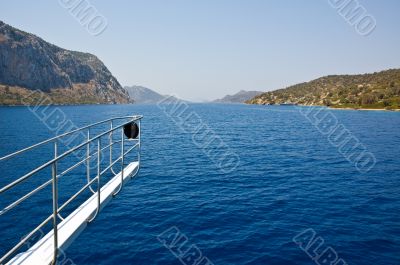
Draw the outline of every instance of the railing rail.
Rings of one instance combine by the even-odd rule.
[[[0,158],[0,162],[9,160],[22,154],[48,144],[53,143],[54,157],[48,161],[6,185],[0,188],[0,195],[14,188],[20,184],[46,168],[51,167],[51,179],[50,179],[19,198],[7,206],[0,210],[0,217],[20,204],[44,188],[52,184],[52,203],[53,211],[51,215],[24,237],[0,259],[0,264],[4,264],[37,232],[52,220],[54,239],[53,261],[52,264],[57,264],[58,248],[58,219],[64,220],[60,213],[73,201],[86,190],[89,188],[92,193],[97,194],[97,208],[95,213],[86,221],[90,222],[95,219],[100,210],[101,182],[101,176],[108,171],[115,175],[116,174],[113,168],[117,163],[121,162],[121,182],[118,188],[113,195],[117,195],[122,189],[124,180],[124,165],[125,157],[136,148],[138,165],[137,169],[134,175],[138,173],[140,166],[140,154],[141,136],[140,125],[142,116],[125,116],[105,120],[91,124],[51,138],[7,155]],[[86,173],[87,183],[82,187],[73,195],[66,200],[60,207],[58,204],[58,180],[63,176],[86,162]],[[61,139],[83,131],[87,131],[87,137],[85,141],[62,153],[59,153],[59,143]],[[86,146],[86,157],[80,160],[60,173],[58,173],[58,165],[61,160],[74,153],[80,150]],[[125,141],[124,128],[132,123],[136,123],[139,131],[138,136],[134,139],[127,139],[136,142],[125,151]],[[110,122],[110,129],[91,137],[91,129]],[[102,152],[109,148],[109,164],[103,169],[101,169],[101,160]],[[90,180],[90,161],[97,155],[96,176]],[[121,144],[121,153],[117,158],[113,159],[113,147],[117,144]],[[116,130],[121,130],[121,139],[114,141],[113,135]],[[109,139],[109,143],[103,147],[101,145],[101,139],[107,135]],[[96,143],[97,150],[92,153],[90,147],[90,143]],[[92,185],[96,182],[97,189],[93,190]],[[123,122],[116,126],[114,124],[118,120]]]

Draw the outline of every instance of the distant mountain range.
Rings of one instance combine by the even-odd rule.
[[[135,102],[140,103],[156,103],[167,97],[145,87],[135,86],[123,88],[103,63],[94,55],[82,52],[66,50],[47,42],[32,34],[22,31],[0,21],[0,105],[36,104],[39,97],[41,96],[39,92],[32,93],[32,91],[40,91],[46,93],[52,104],[94,104],[101,103],[110,104]],[[338,108],[351,108],[400,109],[400,69],[393,69],[369,74],[349,75],[332,75],[323,77],[307,82],[269,92],[253,91],[240,91],[233,95],[228,95],[212,102],[223,103],[277,104],[323,105]]]
[[[33,90],[39,90],[47,94],[53,104],[57,104],[126,103],[131,101],[130,97],[103,63],[94,55],[87,53],[66,50],[49,43],[32,34],[22,31],[0,21],[0,105],[22,105],[22,97],[31,96],[23,102],[35,104],[39,93],[31,95]]]
[[[307,82],[299,84],[282,89],[264,93],[249,100],[245,103],[254,104],[271,104],[294,103],[304,105],[318,105],[339,108],[391,109],[400,109],[400,69],[392,69],[368,74],[350,75],[332,75],[323,77]]]
[[[244,102],[253,98],[258,95],[262,94],[264,92],[258,91],[246,91],[242,90],[237,93],[233,95],[228,95],[220,99],[215,100],[212,102],[217,103],[244,103]]]
[[[173,96],[166,95],[162,95],[151,89],[141,86],[125,86],[124,89],[128,92],[130,97],[135,99],[135,103],[148,104],[155,104],[163,100],[171,101],[173,100],[177,100],[177,98]]]

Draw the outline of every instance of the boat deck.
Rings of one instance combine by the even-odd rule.
[[[88,221],[96,212],[98,204],[98,195],[95,193],[68,216],[63,221],[58,224],[58,249],[65,250],[80,233],[84,230],[88,223]],[[54,237],[54,230],[53,229],[27,251],[17,255],[10,261],[6,264],[15,265],[49,264],[53,261]],[[100,211],[112,198],[114,193],[119,187],[121,183],[121,171],[100,189]],[[132,162],[125,167],[123,173],[123,184],[131,178],[132,174],[138,170],[139,164],[138,162]]]

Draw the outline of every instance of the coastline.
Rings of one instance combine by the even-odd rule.
[[[38,107],[47,106],[89,106],[108,105],[129,105],[138,104],[136,103],[75,103],[77,104],[71,103],[72,104],[66,103],[67,104],[59,103],[55,103],[51,104],[19,104],[21,105],[13,104],[8,105],[6,104],[0,104],[0,107],[25,107],[40,106]]]
[[[396,112],[400,112],[400,108],[398,109],[394,109],[376,108],[360,108],[342,107],[333,107],[322,105],[306,105],[298,104],[293,106],[310,107],[318,107],[325,108],[333,110],[343,110],[362,111],[379,111]],[[279,104],[270,105],[268,105],[253,103],[245,103],[243,104],[250,105],[271,106],[283,106]]]
[[[400,110],[400,109],[390,109],[368,108],[358,108],[342,107],[328,107],[326,108],[337,110],[347,110],[364,111],[384,111],[395,112],[399,112]]]
[[[299,104],[295,106],[309,107],[318,106],[316,107],[321,107],[333,110],[344,110],[361,111],[381,111],[396,112],[400,112],[400,109],[394,109],[376,108],[360,108],[342,107],[333,107],[322,105],[303,105]],[[279,106],[278,104],[277,106]]]

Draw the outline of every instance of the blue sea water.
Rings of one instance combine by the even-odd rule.
[[[321,110],[332,114],[376,157],[377,163],[368,173],[360,173],[319,130],[294,107],[204,104],[190,104],[189,109],[200,116],[203,121],[240,159],[239,165],[232,173],[225,173],[193,142],[192,135],[184,131],[167,115],[155,105],[66,106],[59,107],[73,123],[81,125],[121,115],[142,114],[142,167],[138,176],[111,202],[66,251],[66,256],[76,264],[181,264],[180,260],[158,240],[157,236],[175,226],[189,240],[184,248],[193,244],[214,264],[317,264],[331,264],[321,259],[314,261],[292,239],[308,228],[324,241],[317,254],[331,247],[346,264],[400,264],[400,113],[377,111]],[[0,156],[53,136],[47,127],[25,107],[0,107]],[[0,217],[0,256],[26,233],[30,224],[39,222],[43,211],[51,212],[50,191],[47,190],[35,197],[33,202]],[[15,166],[1,165],[1,184],[11,179],[20,166],[29,166],[44,160],[49,148],[38,155],[26,157]],[[78,180],[84,183],[84,175],[77,174],[74,178],[63,180],[67,183]],[[6,193],[0,197],[0,204],[15,195]]]

